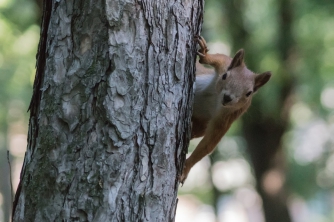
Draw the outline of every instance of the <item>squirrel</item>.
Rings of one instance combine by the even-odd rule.
[[[222,54],[207,54],[208,50],[206,42],[204,38],[200,36],[195,36],[195,40],[199,43],[200,48],[197,52],[200,58],[196,65],[196,72],[195,93],[192,118],[191,117],[192,125],[191,139],[204,136],[191,155],[186,160],[182,174],[179,178],[180,182],[183,184],[191,168],[204,157],[212,152],[218,143],[228,130],[234,121],[247,111],[251,103],[253,94],[262,86],[268,82],[271,76],[271,72],[265,72],[261,74],[255,74],[247,68],[244,62],[244,50],[240,49],[233,58]],[[214,69],[207,68],[200,64],[211,65]]]

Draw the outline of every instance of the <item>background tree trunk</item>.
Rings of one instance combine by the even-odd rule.
[[[4,221],[10,221],[10,216],[12,201],[12,192],[10,182],[10,176],[9,172],[10,172],[9,166],[7,158],[7,153],[5,149],[0,149],[0,178],[2,178],[0,182],[0,187],[2,198],[3,204],[2,202],[3,217]],[[10,155],[10,160],[12,163],[12,159]],[[3,144],[7,144],[9,143],[5,143]]]
[[[13,213],[13,221],[174,221],[178,184],[177,177],[180,172],[190,137],[189,129],[194,76],[195,44],[192,39],[195,34],[199,34],[202,20],[203,1],[199,0],[191,1],[124,1],[109,0],[105,1],[44,1],[44,8],[40,42],[37,60],[37,69],[33,96],[30,107],[30,120],[27,150],[21,175],[21,180],[15,197]]]
[[[243,130],[254,171],[257,184],[256,188],[262,199],[265,219],[268,222],[288,222],[292,220],[288,211],[287,200],[287,193],[284,186],[285,180],[285,156],[281,142],[282,137],[288,126],[288,114],[292,104],[291,98],[293,94],[294,86],[294,78],[292,68],[289,64],[289,59],[291,55],[294,43],[293,42],[291,24],[292,26],[292,8],[290,0],[276,0],[279,7],[279,32],[277,46],[281,61],[283,65],[279,73],[273,73],[273,75],[281,75],[284,81],[279,90],[278,95],[274,103],[276,106],[276,113],[269,113],[259,95],[254,97],[251,107],[243,117]],[[225,3],[226,10],[229,19],[229,30],[233,39],[233,43],[234,51],[241,48],[245,48],[246,54],[246,64],[254,71],[259,70],[258,65],[259,58],[255,55],[250,53],[257,53],[256,45],[251,45],[249,39],[249,34],[245,26],[243,14],[245,3],[243,0],[234,1],[230,0]]]

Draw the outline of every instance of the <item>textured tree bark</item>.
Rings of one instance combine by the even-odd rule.
[[[178,175],[181,171],[190,136],[190,119],[194,78],[195,50],[194,35],[199,33],[201,27],[203,6],[203,0],[183,1],[132,1],[101,0],[97,1],[44,1],[44,11],[33,96],[30,108],[31,115],[30,119],[27,151],[21,175],[21,180],[14,200],[13,221],[173,221],[177,203]]]

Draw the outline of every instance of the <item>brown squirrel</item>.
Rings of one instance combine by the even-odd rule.
[[[204,136],[193,152],[185,163],[182,174],[179,179],[182,184],[183,184],[191,168],[204,157],[212,152],[218,143],[228,130],[233,122],[245,112],[250,106],[253,94],[262,86],[270,80],[271,72],[265,72],[261,74],[255,74],[247,68],[244,62],[244,49],[239,50],[233,58],[227,56],[222,54],[207,54],[208,50],[205,39],[197,35],[195,39],[201,47],[197,53],[200,57],[199,61],[196,65],[196,85],[192,119],[192,133],[191,138],[201,137]],[[205,68],[200,63],[212,66],[214,69]]]

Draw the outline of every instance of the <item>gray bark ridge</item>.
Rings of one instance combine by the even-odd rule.
[[[190,136],[190,121],[193,92],[195,53],[195,46],[193,36],[199,34],[202,18],[203,2],[199,0],[189,1],[52,1],[52,7],[44,8],[50,12],[46,38],[40,41],[46,41],[45,64],[41,77],[36,77],[37,81],[41,81],[34,93],[40,93],[29,109],[34,110],[31,114],[27,153],[21,175],[21,179],[14,206],[13,221],[174,221],[177,202],[178,176],[181,171]]]

